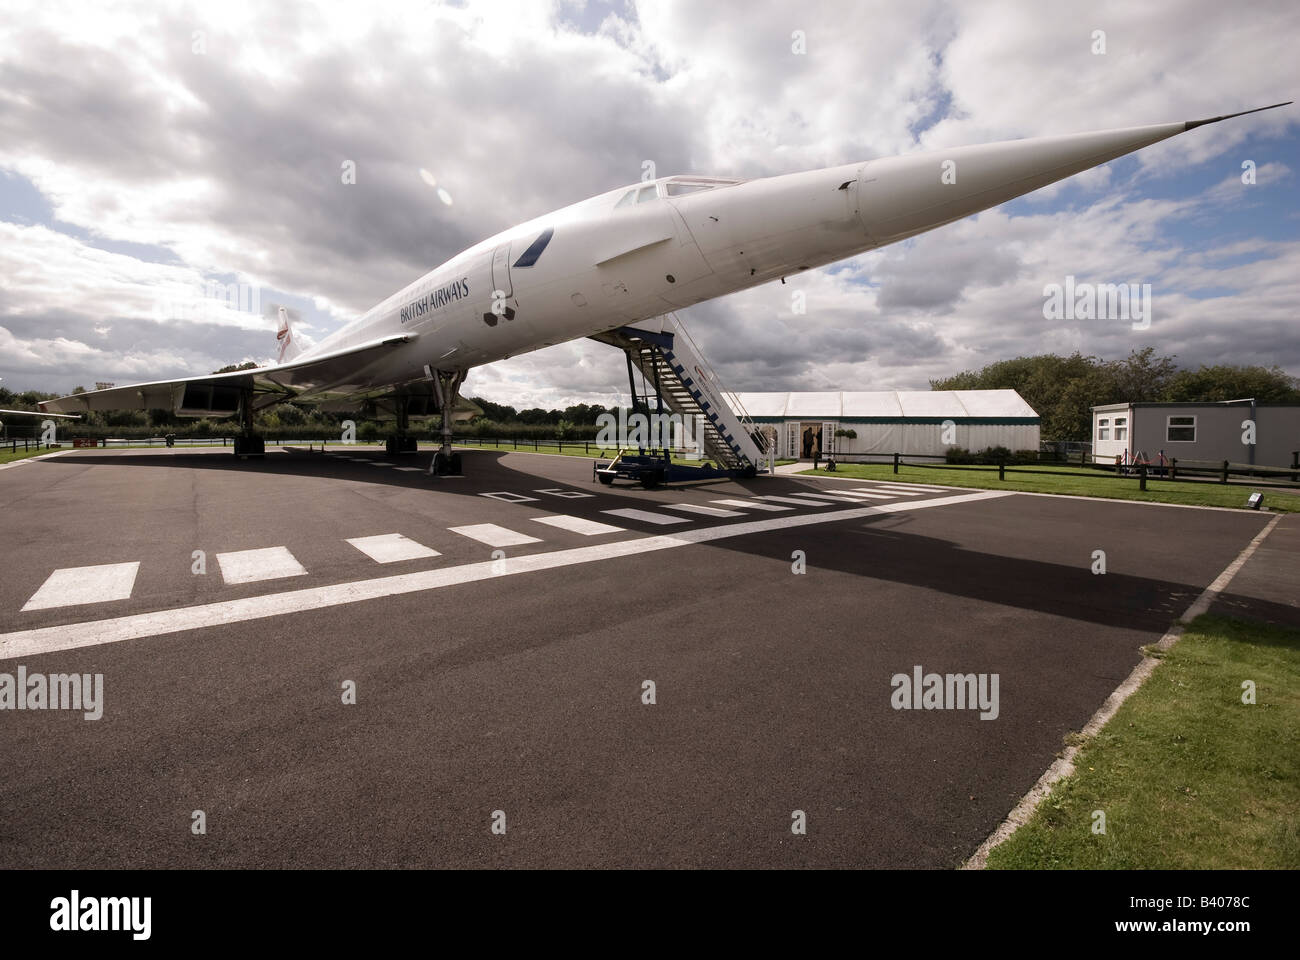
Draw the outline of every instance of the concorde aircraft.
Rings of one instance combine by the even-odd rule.
[[[1196,127],[1288,104],[1277,104],[1218,117],[962,147],[750,180],[677,175],[621,187],[528,221],[480,242],[403,288],[308,350],[296,348],[288,315],[280,309],[278,362],[259,369],[110,388],[46,401],[40,409],[67,413],[117,409],[169,409],[182,416],[240,416],[241,431],[234,452],[242,457],[263,455],[263,440],[253,434],[253,412],[285,400],[314,398],[323,405],[370,401],[397,416],[397,435],[387,444],[391,454],[416,448],[406,433],[409,416],[432,411],[454,413],[465,372],[473,367],[581,337],[599,336],[700,302],[841,260],[940,227]],[[453,415],[443,415],[441,446],[430,466],[437,473],[459,473],[460,457],[452,451]]]

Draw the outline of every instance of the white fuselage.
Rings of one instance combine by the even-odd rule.
[[[299,361],[399,332],[416,335],[364,373],[369,385],[397,384],[426,378],[425,369],[460,370],[601,332],[845,258],[941,226],[1183,131],[1186,124],[1172,123],[1083,134],[1005,142],[871,161],[748,181],[670,177],[613,190],[511,228],[458,254],[301,355]]]

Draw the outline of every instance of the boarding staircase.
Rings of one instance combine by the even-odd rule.
[[[744,410],[735,394],[721,389],[716,377],[680,319],[672,313],[596,335],[591,338],[625,350],[630,366],[639,370],[648,388],[652,387],[669,412],[677,414],[690,424],[703,423],[703,452],[724,469],[737,471],[756,470],[765,465],[764,437]]]

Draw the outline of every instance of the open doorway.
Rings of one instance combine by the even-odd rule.
[[[810,459],[821,458],[823,451],[823,424],[819,422],[802,422],[800,434],[800,459]]]

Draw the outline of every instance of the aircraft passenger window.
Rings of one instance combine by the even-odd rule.
[[[630,190],[621,198],[615,206],[616,209],[633,204],[635,201],[636,190]]]
[[[656,187],[652,184],[640,189],[636,202],[639,204],[655,199],[656,195]]]

